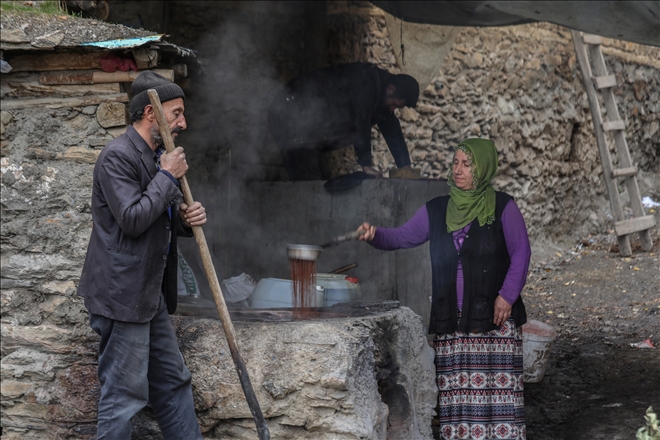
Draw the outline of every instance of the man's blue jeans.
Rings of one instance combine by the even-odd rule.
[[[100,336],[98,374],[101,385],[101,396],[98,407],[97,439],[116,439],[127,440],[131,438],[131,418],[150,402],[165,440],[202,439],[195,412],[191,386],[191,375],[179,350],[174,330],[167,312],[163,296],[156,316],[148,323],[133,323],[113,320],[99,315],[90,314],[90,325]]]

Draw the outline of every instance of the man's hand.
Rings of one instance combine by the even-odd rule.
[[[179,179],[185,175],[188,169],[183,148],[181,147],[177,147],[170,153],[163,152],[160,158],[160,168],[169,172],[174,178]]]
[[[205,209],[200,202],[194,202],[189,208],[184,202],[179,206],[179,210],[180,216],[184,224],[189,227],[196,226],[201,226],[206,223],[207,219]]]
[[[494,312],[494,317],[493,321],[495,325],[500,326],[511,316],[511,311],[512,307],[502,296],[498,295],[495,301]]]
[[[370,166],[363,166],[362,168],[365,173],[376,178],[381,178],[383,177],[382,173],[378,171],[374,168]]]
[[[365,222],[358,228],[363,231],[361,235],[358,237],[358,240],[366,241],[369,242],[373,240],[375,235],[376,230],[375,226],[371,225],[367,222]]]

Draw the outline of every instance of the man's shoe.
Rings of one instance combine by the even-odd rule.
[[[389,178],[394,179],[406,179],[415,180],[420,179],[420,169],[415,169],[410,166],[406,166],[401,168],[391,169],[389,172]]]

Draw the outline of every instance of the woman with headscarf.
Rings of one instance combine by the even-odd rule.
[[[526,280],[531,251],[523,217],[512,197],[493,188],[490,183],[497,171],[497,151],[493,142],[486,139],[468,139],[457,145],[448,179],[450,194],[433,199],[420,208],[412,219],[399,228],[378,228],[366,222],[360,226],[366,231],[360,238],[378,249],[389,250],[414,247],[430,241],[432,276],[432,302],[429,333],[434,335],[435,358],[441,439],[503,439],[524,440],[526,436],[524,417],[522,336],[520,328],[526,321],[526,312],[520,295]]]

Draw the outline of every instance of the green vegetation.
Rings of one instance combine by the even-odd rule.
[[[9,0],[0,0],[0,12],[21,12],[38,14],[57,15],[69,14],[62,6],[60,1],[41,1]]]
[[[636,434],[636,438],[640,440],[660,440],[660,422],[657,416],[653,411],[653,407],[649,407],[646,412],[645,418],[646,422],[646,426],[639,429]]]

